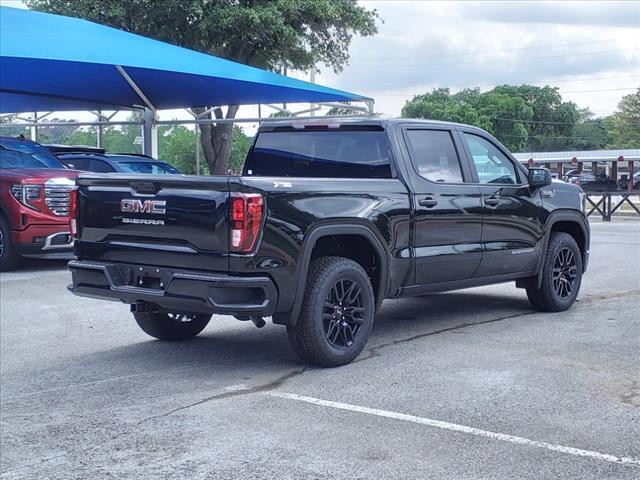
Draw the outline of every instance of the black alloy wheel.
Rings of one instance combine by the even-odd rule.
[[[373,325],[375,313],[375,300],[371,279],[362,266],[353,260],[343,257],[327,256],[313,259],[309,267],[304,296],[299,316],[296,322],[287,326],[288,337],[294,351],[306,362],[323,367],[334,367],[347,364],[355,359],[364,349]]]
[[[564,247],[559,250],[555,258],[553,268],[553,284],[555,291],[559,298],[565,299],[571,296],[577,277],[578,269],[573,251],[569,247]]]
[[[530,279],[530,283],[526,288],[528,298],[533,307],[541,311],[558,312],[566,310],[574,303],[580,290],[582,273],[582,253],[575,239],[566,232],[551,232],[544,258],[540,278],[536,276]]]
[[[325,300],[322,313],[323,325],[325,336],[330,345],[338,349],[345,349],[351,347],[355,342],[361,326],[364,322],[365,309],[363,306],[363,298],[362,289],[355,282],[348,280],[338,280],[331,289]]]

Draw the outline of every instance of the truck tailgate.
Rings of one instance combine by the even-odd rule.
[[[229,235],[227,215],[229,192],[228,177],[202,177],[175,175],[82,174],[77,178],[78,192],[78,215],[79,237],[76,247],[77,258],[181,268],[228,272]]]

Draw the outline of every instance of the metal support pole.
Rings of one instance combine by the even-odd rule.
[[[613,162],[612,161],[611,172],[610,178],[615,182],[618,183],[618,164],[617,160]]]
[[[200,166],[200,128],[197,122],[194,122],[195,130],[195,163],[196,161],[195,170],[195,174],[199,176],[201,171]]]
[[[103,125],[98,125],[97,130],[97,147],[99,148],[103,148],[104,144],[104,129]],[[105,120],[105,117],[103,116],[101,111],[99,110],[97,113],[98,119],[101,121]]]
[[[287,67],[285,66],[283,70],[283,74],[286,78],[287,74]],[[287,104],[285,101],[283,104],[283,110],[286,111],[287,111]]]
[[[37,142],[38,129],[37,125],[38,121],[38,117],[37,112],[33,112],[32,117],[34,125],[30,127],[30,139],[35,142]]]
[[[313,66],[310,71],[310,83],[316,84],[315,83],[315,77],[316,73],[315,66]],[[316,109],[314,104],[310,102],[309,106],[309,110],[310,116],[315,116],[315,113]]]
[[[155,113],[150,109],[145,108],[144,111],[143,138],[143,154],[148,155],[154,158],[158,158],[157,126],[155,122]]]

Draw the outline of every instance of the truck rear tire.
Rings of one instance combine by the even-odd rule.
[[[144,332],[153,337],[165,341],[179,341],[191,339],[200,333],[207,325],[211,319],[211,315],[201,314],[185,314],[171,313],[149,312],[137,312],[133,314],[137,323]]]
[[[296,324],[287,326],[288,337],[294,351],[306,362],[324,367],[334,367],[347,364],[354,360],[364,349],[373,325],[375,310],[375,300],[370,280],[363,268],[353,260],[341,257],[322,257],[311,261],[300,315]]]
[[[563,232],[551,232],[543,265],[542,280],[541,288],[537,289],[537,284],[526,289],[528,298],[532,306],[540,311],[557,312],[566,310],[572,306],[578,294],[581,283],[582,271],[582,254],[573,236]]]
[[[3,215],[0,215],[0,271],[8,271],[13,269],[19,264],[19,257],[15,249],[15,246],[11,239],[11,233],[8,222],[6,220]]]

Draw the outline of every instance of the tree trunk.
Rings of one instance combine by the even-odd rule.
[[[210,174],[215,175],[228,175],[229,160],[232,143],[232,139],[233,123],[223,123],[215,125],[210,123],[200,124],[201,134],[201,142],[206,160],[209,167]],[[230,105],[227,110],[226,118],[221,108],[217,108],[207,114],[207,118],[212,119],[212,112],[218,120],[224,118],[230,119],[234,118],[239,108],[239,105]]]

